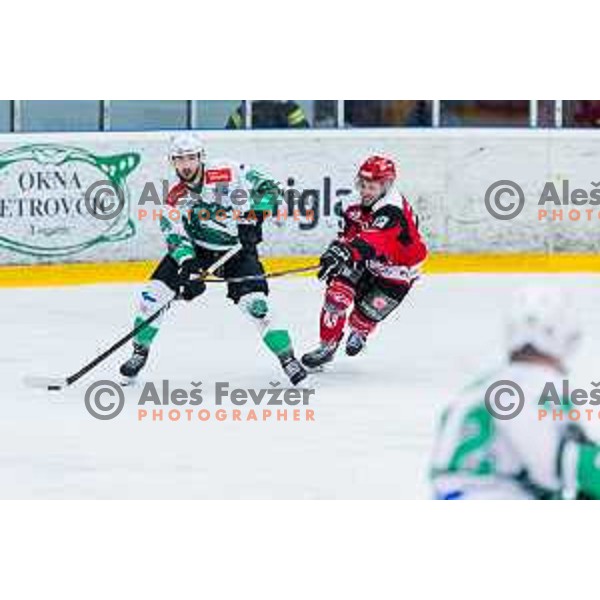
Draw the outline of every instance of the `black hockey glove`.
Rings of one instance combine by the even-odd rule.
[[[206,285],[201,276],[193,279],[191,277],[194,272],[194,262],[192,259],[188,259],[181,264],[179,268],[178,277],[179,296],[186,301],[190,301],[203,293],[206,289]]]
[[[317,276],[319,280],[327,280],[339,274],[345,267],[350,268],[353,264],[352,254],[350,249],[344,244],[338,241],[333,241],[320,258],[320,267]]]
[[[240,223],[238,226],[238,235],[239,241],[245,249],[254,250],[256,246],[262,242],[262,229],[261,225],[257,223],[253,224],[244,224]]]

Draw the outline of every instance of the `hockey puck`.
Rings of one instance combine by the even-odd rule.
[[[57,385],[51,385],[46,388],[50,391],[59,391],[61,390],[61,386]]]

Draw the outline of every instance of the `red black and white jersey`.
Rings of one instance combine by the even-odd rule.
[[[417,223],[412,208],[406,198],[392,191],[369,208],[359,203],[350,205],[344,212],[344,226],[339,238],[352,249],[353,258],[357,261],[364,261],[369,271],[391,283],[408,285],[418,278],[421,266],[427,256],[427,248],[418,230]],[[394,196],[398,198],[397,203],[389,197]]]

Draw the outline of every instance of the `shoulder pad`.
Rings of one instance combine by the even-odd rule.
[[[387,204],[373,212],[373,220],[372,227],[378,229],[383,229],[395,226],[399,223],[403,223],[403,213],[400,207],[392,204]]]

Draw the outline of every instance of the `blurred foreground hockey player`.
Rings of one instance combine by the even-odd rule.
[[[318,278],[328,283],[320,319],[320,344],[315,350],[304,355],[301,360],[306,367],[315,368],[332,361],[343,337],[347,319],[347,312],[351,309],[348,320],[349,332],[346,344],[346,353],[351,356],[359,354],[378,324],[391,314],[401,303],[419,275],[419,268],[427,256],[427,249],[419,233],[415,217],[407,200],[395,189],[396,169],[391,159],[373,155],[361,165],[356,178],[356,187],[360,198],[359,202],[350,205],[344,212],[344,226],[337,239],[331,243],[321,258]]]
[[[175,297],[190,301],[205,292],[206,284],[196,274],[209,267],[236,245],[241,244],[241,249],[224,263],[216,274],[235,281],[227,282],[228,296],[256,326],[264,343],[277,358],[291,382],[297,385],[306,375],[306,371],[294,356],[290,337],[286,328],[276,323],[267,298],[269,291],[263,268],[257,253],[257,246],[262,240],[262,224],[266,213],[275,214],[280,190],[276,182],[255,170],[237,162],[227,161],[206,161],[203,147],[195,135],[185,133],[172,138],[169,158],[180,181],[170,189],[166,207],[159,223],[165,237],[168,250],[139,296],[135,325],[138,325]],[[133,354],[120,368],[125,383],[136,377],[147,362],[150,347],[158,332],[161,318],[141,330],[134,340]]]
[[[439,499],[517,499],[600,498],[600,446],[589,440],[579,423],[566,418],[571,407],[547,403],[547,386],[551,383],[560,394],[566,376],[566,363],[572,356],[578,344],[580,333],[574,312],[561,292],[553,287],[538,287],[523,288],[515,296],[513,306],[507,320],[507,342],[508,364],[498,372],[466,389],[460,398],[443,413],[433,456],[431,474],[434,496]],[[541,417],[540,410],[548,413],[564,411],[564,418]]]

